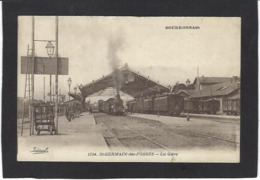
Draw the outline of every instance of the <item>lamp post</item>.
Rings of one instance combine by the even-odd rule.
[[[34,78],[35,64],[34,60],[35,56],[35,42],[37,41],[46,42],[46,41],[49,43],[46,46],[47,53],[50,58],[53,55],[54,51],[54,47],[51,42],[52,40],[35,40],[35,32],[34,34],[35,28],[35,20],[33,15],[32,20],[32,73],[31,77],[32,83],[32,103],[34,100]],[[31,120],[30,127],[30,135],[33,134],[34,134],[34,122],[35,121]],[[33,117],[33,110],[31,113],[31,117]],[[50,86],[50,95],[51,95],[51,85]],[[51,80],[50,79],[50,84],[51,84]],[[50,100],[51,100],[51,96],[50,96]],[[50,77],[51,79],[51,76]]]
[[[72,81],[70,77],[67,81],[69,88],[69,94],[70,92],[70,88]],[[69,97],[69,102],[70,100],[70,95]]]
[[[76,95],[77,92],[77,88],[75,86],[74,91]]]
[[[49,57],[52,57],[54,53],[54,45],[50,42],[52,41],[48,41],[48,42],[45,48],[46,48],[47,53]],[[50,73],[50,104],[52,101],[52,77]]]
[[[45,48],[46,48],[47,53],[49,57],[52,57],[54,53],[54,45],[50,42],[52,41],[48,41],[48,42]],[[52,102],[52,88],[51,90],[52,84],[52,77],[50,73],[50,102]]]
[[[46,46],[47,53],[49,57],[52,57],[54,53],[54,47],[52,43],[53,42],[55,42],[56,46],[55,62],[57,68],[55,72],[55,85],[56,89],[55,94],[56,97],[55,102],[55,125],[56,123],[55,132],[57,135],[58,131],[58,89],[58,19],[57,15],[55,19],[56,25],[56,27],[55,40],[35,40],[34,30],[35,31],[34,25],[35,27],[34,21],[34,17],[32,17],[32,67],[31,82],[32,89],[31,87],[32,97],[32,102],[34,102],[34,82],[35,64],[35,42],[37,41],[44,42],[48,42]],[[34,122],[32,118],[31,117],[30,130],[30,135],[33,134],[34,134]],[[52,97],[51,88],[51,74],[50,77],[50,102],[51,100],[51,95]],[[33,115],[33,111],[32,110],[30,114]]]
[[[55,101],[55,125],[56,123],[55,130],[55,134],[58,134],[58,16],[55,17],[56,29],[55,27],[56,31],[55,36],[56,52],[55,54],[56,58],[55,56],[56,65],[55,80],[55,98],[56,96]]]

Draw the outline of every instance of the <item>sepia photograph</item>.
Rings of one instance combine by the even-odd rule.
[[[135,162],[176,163],[180,162],[195,163],[240,163],[240,118],[241,44],[241,17],[165,17],[103,16],[18,16],[17,52],[17,161],[64,162]]]

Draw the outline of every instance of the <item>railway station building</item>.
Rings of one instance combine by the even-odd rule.
[[[144,98],[152,96],[155,96],[159,94],[167,93],[171,90],[169,88],[161,84],[157,81],[152,80],[149,76],[145,76],[140,73],[129,68],[127,64],[126,64],[122,68],[114,70],[113,72],[107,75],[100,78],[80,87],[79,86],[80,94],[76,94],[70,93],[69,95],[75,99],[82,101],[86,98],[95,93],[103,90],[110,87],[115,87],[115,88],[119,87],[119,90],[131,96],[136,99],[140,98]]]
[[[171,88],[165,86],[161,84],[157,81],[152,80],[149,76],[145,76],[140,73],[129,68],[127,64],[121,68],[116,69],[109,74],[91,82],[85,85],[82,85],[79,87],[80,93],[75,94],[73,93],[68,94],[75,99],[85,105],[86,98],[90,97],[93,94],[104,90],[110,87],[118,88],[117,92],[121,91],[132,97],[136,100],[147,99],[153,97],[157,97],[169,93],[177,94],[189,99],[197,101],[201,104],[214,101],[215,104],[214,109],[215,107],[214,113],[222,114],[227,113],[235,109],[240,108],[240,78],[236,77],[237,76],[231,77],[196,77],[192,84],[188,78],[185,84],[181,84],[177,83]]]
[[[240,110],[240,79],[236,77],[232,77],[234,78],[228,78],[222,79],[226,81],[224,82],[215,84],[211,83],[208,83],[210,81],[200,81],[197,85],[195,91],[190,97],[190,98],[194,100],[198,100],[201,102],[212,101],[212,100],[220,102],[218,104],[219,108],[217,113],[220,114],[231,112],[236,110],[239,108]],[[197,88],[200,87],[200,89]]]

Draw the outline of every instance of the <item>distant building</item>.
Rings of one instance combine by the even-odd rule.
[[[189,86],[191,82],[188,78],[186,81],[186,86]]]
[[[226,82],[230,82],[230,83],[234,82],[239,81],[239,78],[237,76],[231,77],[207,77],[201,76],[203,77],[199,77],[195,78],[194,82],[193,83],[195,87],[195,91],[200,91],[208,87],[213,85],[222,83]]]
[[[22,118],[23,108],[23,104],[24,106],[24,115],[26,118],[29,114],[29,101],[27,100],[25,100],[25,102],[23,97],[17,97],[17,116],[18,118]],[[34,99],[33,104],[39,104],[43,103],[43,100],[38,100]]]
[[[173,86],[172,91],[175,92],[179,90],[186,90],[187,88],[188,87],[184,84],[180,83],[181,84],[177,83],[175,83],[177,84]]]
[[[174,93],[185,97],[189,97],[193,94],[195,89],[194,84],[190,84],[190,80],[189,79],[186,81],[186,85],[181,83],[182,84],[177,83],[175,84],[177,85],[173,86],[172,91]]]
[[[190,90],[186,89],[187,90],[180,90],[175,93],[179,95],[180,95],[184,97],[190,97],[194,92],[194,90]]]
[[[240,82],[238,78],[230,78],[229,81],[227,81],[222,83],[207,85],[209,84],[206,85],[202,83],[200,84],[199,82],[199,85],[203,84],[202,85],[203,88],[200,90],[196,90],[190,97],[191,99],[195,99],[201,101],[201,102],[205,101],[214,100],[219,101],[218,110],[219,113],[223,113],[223,101],[234,99],[240,100]],[[225,80],[224,78],[221,80]]]

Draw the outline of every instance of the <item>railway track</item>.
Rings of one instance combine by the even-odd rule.
[[[207,135],[205,134],[191,131],[182,129],[180,130],[174,129],[176,128],[169,127],[165,130],[168,131],[169,131],[169,132],[178,136],[181,138],[185,137],[186,136],[188,135],[186,134],[193,134],[191,135],[203,138],[212,139],[212,140],[225,142],[229,144],[234,147],[237,147],[240,143],[229,139],[225,139],[220,137]],[[224,146],[219,146],[218,148],[222,150],[233,151],[229,149]],[[132,117],[131,118],[136,120],[139,119],[144,119],[146,118]],[[210,145],[210,143],[206,143],[204,144]]]
[[[182,130],[182,131],[194,134],[199,135],[203,137],[208,138],[219,140],[225,141],[230,143],[239,144],[241,143],[238,143],[238,142],[227,139],[222,138],[214,136],[211,136],[200,133],[195,132],[187,130]]]
[[[100,119],[96,117],[97,123],[103,123],[106,128],[113,134],[113,138],[117,139],[121,146],[127,149],[131,149],[134,147],[140,146],[140,148],[153,149],[157,148],[158,149],[162,149],[168,151],[174,151],[170,148],[175,146],[170,142],[168,143],[162,140],[163,137],[169,141],[173,138],[177,138],[180,141],[192,141],[194,145],[204,146],[205,148],[209,147],[216,148],[224,150],[232,151],[238,147],[240,143],[230,139],[226,139],[222,137],[214,136],[197,132],[171,127],[169,127],[164,124],[157,121],[149,120],[143,118],[131,117],[127,117],[127,121],[125,120],[120,121],[120,123],[115,123],[119,121],[113,123],[113,119],[119,117],[108,116],[102,119],[102,115]],[[141,127],[140,129],[137,125],[137,129],[133,128],[126,124],[130,122],[137,122],[142,124],[140,125],[145,127],[146,131],[140,132]],[[161,138],[154,138],[152,133],[157,131],[160,137]],[[107,139],[109,141],[111,137]],[[167,144],[168,147],[164,146]],[[216,143],[217,145],[213,145]]]
[[[208,120],[221,123],[233,124],[231,123],[236,124],[240,124],[240,122],[238,122],[235,120],[224,120],[210,119],[205,119],[203,120]],[[202,117],[202,119],[203,119],[203,118]]]
[[[219,140],[220,140],[236,144],[240,144],[241,143],[232,140],[219,137],[215,136],[211,136],[206,134],[196,132],[182,129],[181,131],[191,133],[191,134],[195,134],[203,137],[208,138]],[[131,118],[136,119],[144,119],[146,118],[132,117],[128,116]],[[171,128],[170,129],[174,131],[176,129]],[[214,121],[216,120],[211,120]],[[224,122],[227,123],[229,122]]]
[[[137,132],[132,129],[128,128],[130,127],[125,126],[125,131],[127,131],[127,130],[133,133],[135,135],[131,137],[121,138],[117,138],[120,140],[118,141],[123,141],[123,139],[129,139],[134,138],[134,140],[139,139],[140,141],[140,137],[144,140],[148,141],[148,142],[153,144],[153,146],[156,146],[160,148],[158,149],[163,149],[169,151],[169,152],[173,152],[174,151],[169,148],[149,138],[144,135],[141,134]]]
[[[129,146],[129,141],[133,140],[136,144],[140,145],[141,143],[142,148],[146,147],[151,148],[162,149],[171,152],[173,152],[173,150],[159,143],[132,129],[127,126],[124,126],[123,129],[116,129],[112,127],[103,121],[101,122],[96,118],[97,123],[105,125],[108,130],[113,134],[113,138],[115,138],[119,141],[116,142],[120,143],[121,148],[123,147],[124,150],[130,149],[132,148],[130,144]],[[108,145],[111,144],[108,142],[112,137],[104,137]],[[123,135],[122,137],[122,132],[127,135]],[[144,142],[145,141],[147,142]]]

